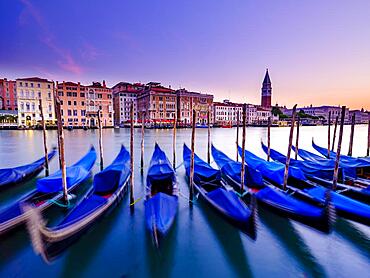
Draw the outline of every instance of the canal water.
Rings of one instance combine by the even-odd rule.
[[[370,229],[366,226],[339,218],[332,233],[327,235],[294,221],[283,218],[261,208],[258,214],[257,239],[253,240],[243,234],[220,218],[199,199],[191,209],[186,198],[180,197],[178,215],[173,228],[158,251],[155,247],[145,228],[144,219],[144,203],[141,199],[136,203],[134,212],[130,212],[127,194],[120,206],[95,225],[73,245],[52,262],[46,263],[38,256],[34,254],[26,230],[19,230],[0,240],[0,277],[263,277],[370,277]],[[0,168],[28,163],[42,156],[43,150],[41,131],[30,131],[0,131]],[[74,130],[65,132],[67,165],[77,161],[88,149],[90,145],[98,146],[96,130]],[[105,129],[103,133],[105,165],[109,164],[118,152],[121,144],[129,148],[129,129]],[[145,166],[148,166],[155,142],[159,143],[172,162],[172,130],[145,130]],[[236,129],[216,129],[212,129],[212,139],[215,146],[232,157],[236,156],[235,141]],[[312,136],[319,145],[325,146],[327,139],[327,127],[302,127],[300,131],[300,147],[310,150]],[[135,129],[135,198],[138,199],[144,195],[146,168],[142,177],[139,170],[140,158],[140,129]],[[259,144],[261,140],[266,140],[267,129],[259,127],[247,127],[246,148],[258,155],[265,156]],[[271,128],[271,146],[286,154],[289,128]],[[367,134],[367,126],[356,126],[353,152],[355,156],[362,156],[366,154]],[[0,194],[1,207],[35,187],[35,179],[26,184]],[[182,148],[184,143],[190,144],[191,129],[182,129],[177,132],[177,166],[182,163]],[[197,129],[195,149],[198,155],[206,159],[207,129]],[[180,190],[184,195],[188,195],[188,187],[184,174],[184,167],[180,166],[177,171]],[[57,221],[66,212],[59,208],[53,208],[44,215],[50,223]],[[349,126],[344,126],[343,153],[348,152]],[[49,147],[56,145],[56,131],[48,131]],[[82,186],[79,193],[83,194],[91,184],[91,179]],[[51,163],[52,172],[58,169],[58,163],[56,157]],[[99,168],[96,164],[92,172],[97,173]]]

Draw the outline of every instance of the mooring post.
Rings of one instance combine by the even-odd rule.
[[[49,168],[48,151],[47,146],[46,129],[46,125],[43,111],[42,98],[42,96],[39,101],[39,106],[41,118],[42,123],[43,137],[44,150],[45,160],[45,176],[49,176]]]
[[[177,111],[176,111],[174,116],[174,120],[173,135],[173,168],[176,169],[176,140],[177,124]]]
[[[284,175],[283,188],[284,192],[286,190],[287,182],[288,182],[289,170],[290,158],[292,145],[294,129],[294,126],[296,114],[296,110],[297,104],[295,104],[293,108],[292,115],[290,131],[289,137],[289,141],[287,155],[286,159]]]
[[[55,109],[55,111],[57,122],[58,139],[59,151],[59,155],[61,167],[62,176],[63,198],[66,204],[67,202],[68,204],[68,194],[67,185],[66,170],[66,166],[64,148],[65,150],[64,143],[64,136],[62,119],[61,114],[61,103],[59,97],[54,89]]]
[[[57,103],[56,103],[58,95],[58,91],[57,93],[58,87],[58,81],[56,81],[56,86],[55,88],[54,81],[52,81],[53,83],[53,88],[54,104],[55,117],[57,118],[56,111]],[[62,164],[60,154],[61,150],[60,149],[60,143],[59,132],[57,132],[58,136],[57,135],[58,150],[59,156],[58,154],[59,162],[59,169],[61,170],[62,168]],[[57,126],[58,128],[58,123]]]
[[[367,152],[367,156],[369,156],[370,154],[370,111],[368,114],[368,119],[369,117],[368,122],[368,137]]]
[[[238,153],[239,135],[239,110],[237,110],[237,123],[236,138],[236,161],[238,162],[239,157]]]
[[[331,122],[331,111],[329,111],[328,120],[328,140],[327,153],[327,157],[330,158],[330,143],[331,139],[330,141],[331,136],[330,132]]]
[[[100,171],[102,171],[104,167],[103,156],[103,151],[102,134],[102,128],[101,115],[101,111],[99,108],[98,113],[98,120],[99,138],[99,143],[100,161]]]
[[[243,106],[242,117],[242,148],[241,167],[241,194],[245,193],[244,192],[245,174],[245,149],[246,131],[246,105],[244,102]]]
[[[210,124],[211,126],[210,120],[211,116],[210,118],[210,109],[208,109],[207,114],[207,122],[208,136],[207,153],[207,161],[209,165],[211,162],[211,157],[210,153],[211,145],[211,129]]]
[[[268,120],[267,138],[267,148],[268,146],[267,155],[267,161],[270,161],[271,140],[270,136],[271,138],[271,117],[269,117]]]
[[[354,137],[355,121],[355,114],[354,112],[352,116],[351,127],[350,140],[349,145],[348,156],[352,156],[353,142]]]
[[[192,204],[194,193],[194,162],[195,142],[195,135],[196,117],[196,113],[195,109],[193,109],[192,114],[192,125],[191,144],[191,153],[190,168],[189,179],[190,185],[189,198],[189,202]]]
[[[338,177],[339,163],[340,159],[341,147],[342,142],[343,130],[345,114],[346,106],[342,106],[341,117],[340,127],[339,132],[338,143],[336,155],[335,165],[333,177],[333,190],[335,190],[337,185]]]
[[[144,144],[145,126],[145,116],[144,112],[142,112],[142,116],[141,137],[141,154],[140,169],[141,175],[143,175],[144,167]]]
[[[134,205],[134,144],[134,107],[133,102],[132,100],[130,107],[130,153],[130,167],[131,171],[130,180],[130,202],[132,209]]]
[[[337,127],[339,119],[339,116],[336,116],[335,124],[334,129],[333,139],[331,149],[331,151],[334,151],[335,142],[336,138]]]
[[[299,142],[299,136],[300,122],[300,118],[301,117],[297,116],[297,120],[296,122],[297,126],[296,128],[297,132],[296,135],[296,139],[295,150],[296,148],[295,155],[295,160],[299,159],[298,158],[298,154]]]

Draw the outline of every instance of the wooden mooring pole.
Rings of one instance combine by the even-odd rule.
[[[332,186],[334,191],[336,189],[338,178],[339,163],[340,159],[341,147],[342,142],[343,130],[345,114],[346,106],[342,106],[341,117],[339,133],[337,150],[336,155],[335,165],[333,177],[333,184]]]
[[[134,111],[133,102],[131,102],[130,109],[130,121],[131,119],[130,126],[130,167],[131,171],[130,180],[130,202],[132,209],[134,206]]]
[[[177,125],[177,111],[176,111],[174,116],[174,120],[173,135],[173,168],[176,169],[176,141]]]
[[[98,113],[98,120],[99,138],[99,143],[100,161],[100,171],[102,171],[104,167],[103,156],[103,151],[102,134],[102,128],[101,115],[101,111],[99,108]]]
[[[195,135],[196,117],[196,113],[195,109],[193,109],[192,114],[192,125],[191,144],[191,155],[190,166],[189,181],[190,185],[189,198],[189,202],[192,204],[193,199],[194,195],[194,162],[195,142]]]
[[[58,87],[58,82],[56,82],[56,87],[55,89],[54,82],[53,80],[53,90],[54,102],[54,106],[55,116],[57,119],[56,111],[57,103],[56,103],[58,96],[58,91],[57,93]],[[57,138],[59,159],[59,168],[61,171],[62,167],[62,164],[60,154],[60,139],[58,134]],[[58,128],[58,125],[57,126]]]
[[[331,125],[331,111],[329,111],[328,120],[328,140],[327,153],[327,157],[330,158],[330,143],[331,139],[330,141],[331,137],[330,131]]]
[[[351,129],[349,145],[348,156],[352,156],[353,142],[354,137],[355,121],[355,113],[353,113],[351,123]]]
[[[239,156],[238,152],[239,136],[239,110],[237,110],[237,123],[236,138],[236,160],[238,163]]]
[[[332,142],[331,151],[334,151],[334,148],[336,139],[337,127],[339,119],[339,116],[336,116],[335,124],[334,129],[333,140]]]
[[[145,116],[144,112],[142,112],[142,116],[141,137],[141,154],[140,167],[140,171],[141,175],[143,175],[144,167],[144,144],[145,126]]]
[[[65,151],[64,140],[64,136],[62,119],[61,112],[61,103],[59,98],[54,88],[55,109],[55,111],[57,122],[58,141],[59,149],[59,155],[61,167],[62,176],[63,198],[66,204],[67,202],[68,204],[68,192],[67,188],[66,167],[65,156],[64,149]]]
[[[268,146],[267,155],[267,161],[270,161],[270,157],[271,143],[271,117],[269,117],[268,120],[267,138],[267,148]]]
[[[300,118],[298,115],[296,123],[297,124],[296,128],[297,132],[296,135],[296,139],[295,150],[296,148],[295,155],[295,160],[299,159],[298,158],[298,154],[299,142],[299,136],[300,122]]]
[[[289,138],[288,148],[285,166],[284,177],[283,185],[283,189],[284,191],[286,190],[287,182],[288,182],[289,170],[290,158],[292,145],[294,129],[295,120],[296,114],[296,110],[297,104],[295,104],[293,108],[292,115],[290,131]]]
[[[211,128],[210,124],[211,126],[210,113],[210,109],[208,109],[207,114],[207,127],[208,131],[207,135],[208,139],[207,150],[207,161],[209,165],[211,162],[211,156],[210,152],[211,148]]]
[[[242,119],[242,147],[241,166],[241,194],[245,193],[244,192],[245,174],[245,149],[246,131],[246,104],[243,104]]]
[[[40,98],[39,102],[39,106],[41,118],[42,123],[43,137],[44,150],[45,160],[45,176],[49,176],[49,168],[48,151],[47,144],[46,129],[46,125],[43,111],[42,98]]]
[[[369,156],[370,154],[370,111],[368,114],[368,119],[369,117],[368,122],[368,137],[367,150],[367,154],[365,155]]]

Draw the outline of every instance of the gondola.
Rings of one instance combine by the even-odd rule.
[[[325,203],[325,196],[326,192],[330,192],[330,197],[338,215],[370,226],[370,207],[366,204],[355,200],[346,196],[339,194],[342,191],[335,192],[309,181],[302,171],[299,175],[297,173],[302,170],[296,167],[292,166],[289,169],[289,174],[288,178],[289,190],[294,190],[297,196],[307,197],[314,201]],[[246,159],[248,165],[259,165],[259,169],[263,171],[263,167],[269,167],[269,165],[276,165],[277,170],[275,174],[278,178],[270,180],[277,186],[281,186],[282,183],[279,178],[283,179],[285,165],[279,162],[269,162],[259,157],[248,151],[245,151]],[[239,146],[239,154],[242,150]],[[264,176],[265,178],[269,177]]]
[[[232,189],[228,190],[222,180],[220,170],[215,169],[207,163],[194,154],[194,187],[204,201],[221,216],[239,229],[253,238],[255,238],[255,229],[256,205],[253,197],[250,208],[244,203]],[[189,177],[190,171],[191,150],[184,144],[183,151],[183,159],[187,177]]]
[[[331,208],[329,201],[324,205],[319,202],[310,200],[311,198],[297,194],[295,189],[289,189],[285,191],[266,180],[266,173],[276,176],[278,174],[271,171],[269,172],[265,170],[260,171],[256,168],[247,164],[246,167],[247,173],[245,179],[250,181],[244,192],[253,192],[257,200],[260,204],[273,212],[290,218],[311,226],[325,232],[329,232],[332,224],[335,218],[335,213]],[[215,161],[219,167],[224,178],[238,191],[241,189],[241,178],[240,174],[241,162],[236,162],[214,147],[212,145],[212,154]]]
[[[346,178],[346,183],[352,184],[358,186],[366,188],[370,191],[370,160],[367,158],[355,158],[343,155],[340,155],[340,159],[339,164],[342,169],[343,176]],[[300,149],[297,151],[299,156],[306,161],[310,161],[322,164],[335,164],[336,153],[331,151],[330,159],[327,159],[324,153],[325,150],[327,156],[327,149],[325,149],[316,145],[312,139],[312,146],[320,153],[325,157],[322,157],[311,152],[306,150]],[[294,147],[293,146],[293,150],[296,151]]]
[[[43,157],[29,164],[12,168],[8,168],[0,169],[0,191],[13,187],[15,185],[23,183],[26,181],[31,179],[39,174],[43,169],[45,165],[45,157]],[[54,150],[48,154],[48,158],[49,162],[56,154],[56,149],[52,149]]]
[[[41,253],[44,257],[49,260],[72,244],[75,241],[105,214],[118,205],[127,190],[129,178],[131,174],[130,167],[130,154],[123,145],[120,152],[111,164],[106,168],[94,176],[93,185],[85,195],[67,215],[67,216],[56,225],[49,227],[45,227],[42,223],[41,216],[37,209],[35,211],[31,208],[29,212],[31,216],[29,218],[28,225],[34,249]],[[37,244],[41,241],[43,245]]]
[[[306,160],[307,161],[298,160],[291,158],[290,161],[290,166],[297,167],[302,170],[307,178],[313,182],[317,183],[330,189],[332,189],[332,184],[334,169],[334,160],[327,160],[318,162]],[[351,171],[351,169],[340,167],[339,170],[339,181],[342,182],[337,184],[337,189],[341,194],[359,201],[369,204],[370,200],[370,191],[365,188],[346,184],[351,178],[347,177]],[[270,149],[270,157],[274,160],[282,163],[286,163],[286,156],[280,153],[273,149]],[[267,155],[268,152],[268,147],[261,142],[262,148]],[[307,152],[302,150],[298,150],[298,152]],[[291,147],[295,150],[294,146]]]
[[[41,212],[63,197],[62,188],[62,175],[60,170],[51,175],[38,180],[37,183],[37,188],[22,197],[8,206],[0,212],[0,235],[4,234],[23,223],[26,219],[26,215],[23,211],[23,206],[27,204],[38,208]],[[69,192],[75,189],[80,184],[88,178],[96,159],[96,152],[93,146],[88,153],[76,163],[69,167],[67,167],[67,186]]]
[[[152,236],[156,245],[158,246],[160,239],[166,235],[170,229],[176,217],[178,206],[178,191],[176,175],[174,170],[168,159],[157,143],[156,142],[154,151],[151,159],[147,177],[147,186],[146,199],[144,204],[145,206],[145,215],[146,225]]]

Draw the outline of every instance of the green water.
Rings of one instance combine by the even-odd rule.
[[[161,277],[358,277],[370,277],[370,229],[364,225],[338,218],[333,233],[327,235],[297,222],[286,219],[260,208],[258,215],[257,239],[253,240],[243,234],[220,218],[200,200],[191,208],[185,198],[180,197],[178,215],[173,227],[159,250],[155,248],[145,228],[144,219],[144,202],[138,201],[133,212],[129,209],[128,194],[118,208],[96,224],[73,245],[48,265],[34,253],[25,230],[19,230],[0,240],[0,277]],[[25,164],[42,156],[42,133],[38,131],[0,131],[0,168]],[[98,146],[96,130],[65,131],[67,164],[75,162],[86,152],[91,144]],[[108,129],[103,131],[105,165],[109,164],[116,155],[122,143],[129,147],[129,129]],[[155,142],[159,143],[172,162],[172,130],[146,130],[145,139],[145,165],[148,165]],[[215,146],[232,157],[236,157],[235,142],[236,129],[212,129],[212,139]],[[317,144],[325,146],[327,139],[327,127],[302,127],[300,131],[300,146],[311,151],[311,139],[314,135]],[[146,169],[142,178],[139,171],[140,157],[140,129],[135,129],[135,198],[143,197]],[[247,128],[247,148],[260,156],[264,155],[260,145],[260,140],[266,137],[267,130],[263,128]],[[367,126],[356,126],[353,152],[355,156],[366,154]],[[0,204],[3,206],[25,193],[36,185],[34,180],[26,184],[0,194]],[[272,128],[271,147],[286,153],[288,128]],[[196,153],[206,159],[207,129],[196,129]],[[190,144],[190,130],[178,130],[177,139],[177,166],[182,162],[182,146],[184,142]],[[184,175],[184,169],[182,165],[177,171],[180,190],[184,195],[188,195],[188,188]],[[53,208],[44,215],[51,222],[63,216],[64,211],[58,208]],[[348,151],[349,129],[346,125],[344,134],[343,153]],[[56,131],[48,131],[48,138],[51,146],[56,144]],[[92,184],[90,179],[79,190],[80,195]],[[52,173],[58,168],[57,158],[52,160],[51,165]],[[100,168],[96,165],[93,170],[95,174]]]

